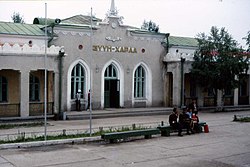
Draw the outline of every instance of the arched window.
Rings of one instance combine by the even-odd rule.
[[[105,73],[104,75],[107,80],[107,78],[111,79],[115,78],[116,80],[117,76],[115,67],[111,64],[112,65],[110,65],[106,68]]]
[[[31,74],[30,76],[29,91],[29,100],[32,101],[40,101],[40,85],[38,77],[35,77],[35,76]]]
[[[137,98],[144,98],[145,96],[145,72],[144,68],[140,65],[136,70],[134,76],[134,97]]]
[[[5,77],[1,76],[0,77],[0,102],[7,102],[7,88],[8,84],[7,83],[7,79]]]
[[[79,97],[84,98],[85,86],[85,74],[84,69],[82,65],[78,63],[73,69],[71,73],[71,99],[75,99],[76,98],[76,94],[77,94],[79,90],[81,94],[81,96]]]

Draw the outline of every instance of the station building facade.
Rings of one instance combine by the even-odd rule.
[[[88,16],[78,15],[61,20],[48,20],[46,29],[44,25],[44,19],[34,18],[34,24],[24,24],[0,22],[0,117],[21,117],[42,116],[46,101],[48,114],[55,115],[76,110],[76,94],[80,92],[81,110],[86,110],[88,93],[91,89],[92,105],[93,109],[114,108],[155,107],[165,107],[180,106],[188,104],[191,98],[197,98],[199,106],[214,106],[216,102],[207,89],[199,88],[193,81],[189,73],[193,59],[194,52],[197,48],[197,42],[194,38],[178,37],[172,36],[168,33],[151,32],[123,24],[121,19],[114,7],[114,1],[112,1],[110,11],[104,20]],[[228,93],[226,105],[249,104],[249,79],[238,89],[233,90]],[[47,35],[45,39],[45,29]]]

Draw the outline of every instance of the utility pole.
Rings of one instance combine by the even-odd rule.
[[[47,3],[45,3],[45,50],[44,65],[45,70],[44,71],[45,75],[43,76],[45,76],[44,81],[44,139],[46,142],[47,138]]]
[[[181,102],[181,108],[183,108],[185,106],[184,101],[184,66],[185,58],[182,58],[181,56],[181,100],[180,98]]]

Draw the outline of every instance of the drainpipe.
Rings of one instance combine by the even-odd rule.
[[[57,120],[59,116],[60,121],[61,120],[63,120],[63,112],[61,111],[62,99],[62,70],[63,66],[62,61],[65,54],[64,48],[62,47],[59,52],[59,102],[58,100],[59,105],[58,109],[58,113]]]
[[[165,38],[163,42],[161,42],[162,46],[164,46],[166,49],[166,53],[170,52],[169,51],[169,37],[170,33],[166,33],[165,36]]]
[[[181,108],[184,108],[185,107],[184,104],[185,106],[184,101],[184,66],[185,58],[182,58],[181,56],[181,100],[180,98],[181,102]]]
[[[169,37],[170,33],[168,33],[164,36],[166,36],[166,43],[167,41],[166,48],[168,54],[169,52]]]

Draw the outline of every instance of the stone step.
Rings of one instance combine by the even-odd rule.
[[[120,111],[115,112],[111,112],[107,113],[106,112],[100,113],[92,113],[92,119],[110,118],[119,117],[139,116],[143,116],[160,115],[169,115],[172,111],[172,109],[165,109],[163,110],[154,110],[136,111],[132,111],[118,112]],[[67,115],[66,118],[68,120],[77,120],[88,119],[90,118],[90,114],[89,111],[86,111],[86,113],[83,113],[71,115]]]

